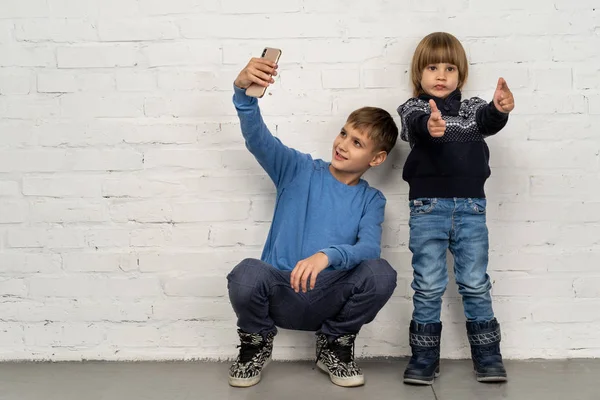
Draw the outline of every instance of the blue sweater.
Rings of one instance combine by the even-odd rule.
[[[272,223],[262,255],[261,260],[281,270],[292,270],[299,261],[320,252],[326,253],[329,261],[328,270],[338,270],[351,269],[364,260],[379,258],[382,229],[386,199],[380,191],[369,186],[362,178],[357,185],[349,186],[339,181],[331,174],[328,163],[287,147],[271,134],[262,119],[257,99],[247,96],[244,90],[235,87],[233,101],[238,113],[246,146],[275,184],[277,191],[276,204]]]

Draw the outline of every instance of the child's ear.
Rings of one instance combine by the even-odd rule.
[[[386,160],[387,156],[387,152],[385,151],[379,151],[379,152],[375,154],[370,163],[371,168],[372,167],[375,167],[381,164]]]

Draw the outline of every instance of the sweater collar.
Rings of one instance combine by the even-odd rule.
[[[437,106],[442,113],[443,114],[457,114],[460,108],[461,98],[462,97],[460,89],[456,89],[451,93],[444,99],[426,94],[419,95],[419,99],[423,100],[427,102],[431,99],[435,101]]]

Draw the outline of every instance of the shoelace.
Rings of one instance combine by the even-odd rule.
[[[260,347],[255,346],[248,344],[242,344],[237,346],[237,348],[240,348],[239,358],[239,362],[241,363],[245,363],[249,361],[259,352],[260,348]]]
[[[342,362],[348,363],[353,361],[353,356],[355,349],[355,344],[354,340],[351,340],[351,345],[350,343],[344,344],[340,344],[338,340],[337,340],[332,343],[329,343],[321,347],[317,355],[317,359],[315,363],[319,360],[324,349],[327,348],[331,349]]]

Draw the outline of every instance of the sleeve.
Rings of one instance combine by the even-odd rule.
[[[242,134],[245,140],[246,148],[250,151],[278,188],[282,187],[293,180],[299,170],[311,163],[312,159],[309,155],[287,147],[277,138],[272,135],[262,118],[257,99],[246,95],[245,90],[234,86],[233,102],[240,121]]]
[[[481,133],[485,136],[490,136],[495,134],[505,127],[508,120],[508,114],[498,111],[493,102],[490,102],[478,109],[476,115],[476,122]],[[475,98],[479,101],[486,103],[483,99]]]
[[[427,139],[429,136],[427,125],[431,112],[430,105],[426,102],[416,98],[412,98],[405,103],[399,106],[397,110],[401,119],[401,139],[411,144],[411,147],[420,140]]]

